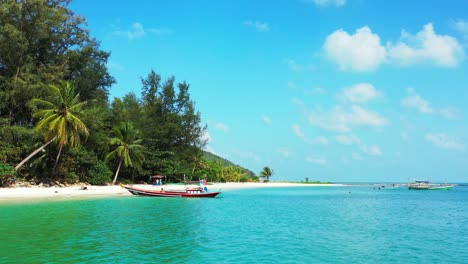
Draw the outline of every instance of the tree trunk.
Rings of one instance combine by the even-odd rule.
[[[192,174],[193,176],[196,168],[196,164],[194,163],[192,171]]]
[[[60,146],[59,151],[57,155],[55,163],[53,169],[54,172],[56,168],[58,163],[59,159],[60,158],[63,147],[64,146]]]
[[[27,157],[22,161],[15,167],[15,170],[17,170],[21,167],[34,156],[55,140],[57,136],[55,136],[50,140],[40,147],[33,152]]]
[[[116,173],[114,178],[112,182],[112,185],[114,185],[117,179],[120,168],[122,163],[122,159],[121,158],[116,172]]]

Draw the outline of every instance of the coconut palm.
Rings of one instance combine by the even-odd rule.
[[[261,178],[262,177],[266,177],[267,179],[267,181],[269,181],[269,177],[271,177],[274,173],[272,169],[267,166],[265,166],[260,173]]]
[[[145,147],[139,144],[143,141],[140,139],[136,139],[137,133],[131,122],[124,122],[119,127],[112,129],[115,137],[110,140],[110,145],[118,146],[106,156],[106,161],[114,159],[118,159],[119,163],[113,180],[111,185],[114,185],[116,181],[122,164],[126,167],[140,167],[144,160],[143,151]]]
[[[52,95],[50,100],[38,99],[34,99],[31,101],[41,108],[32,116],[41,120],[37,123],[36,130],[46,130],[45,137],[46,143],[37,149],[15,167],[16,171],[31,158],[51,143],[55,141],[59,148],[54,167],[54,170],[59,160],[63,147],[68,144],[72,147],[76,147],[79,143],[81,134],[86,137],[90,134],[85,124],[81,121],[80,117],[83,112],[83,107],[87,102],[80,102],[79,98],[79,94],[75,92],[73,85],[69,82],[62,81],[57,85],[51,85],[48,87]]]

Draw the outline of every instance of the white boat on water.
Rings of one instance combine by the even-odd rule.
[[[408,183],[408,189],[413,190],[449,190],[453,188],[455,186],[451,184],[433,184],[426,180],[427,181],[417,181],[410,183]]]

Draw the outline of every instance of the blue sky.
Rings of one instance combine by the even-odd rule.
[[[207,150],[248,168],[257,173],[265,166],[270,166],[275,172],[273,180],[315,180],[339,182],[403,182],[416,178],[437,181],[468,182],[468,103],[468,1],[295,0],[261,1],[232,0],[216,1],[150,1],[102,1],[76,0],[70,5],[73,10],[86,18],[91,34],[99,40],[103,49],[112,53],[107,67],[118,82],[110,89],[111,97],[122,97],[130,91],[140,95],[141,87],[140,78],[145,76],[153,69],[165,78],[174,75],[179,82],[186,80],[191,86],[191,95],[208,128],[206,136],[208,140]]]

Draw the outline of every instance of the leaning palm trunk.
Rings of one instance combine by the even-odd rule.
[[[22,161],[15,167],[15,170],[17,170],[21,167],[34,156],[39,152],[42,150],[51,143],[58,137],[56,136],[50,140],[40,147],[33,152],[27,157]]]
[[[121,158],[115,175],[115,176],[112,182],[112,185],[114,185],[117,179],[119,172],[122,162],[122,160]]]
[[[60,158],[63,147],[64,146],[60,146],[59,151],[57,155],[55,163],[53,169],[54,172],[56,168],[58,163],[59,159]]]

